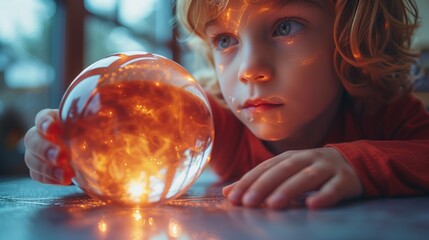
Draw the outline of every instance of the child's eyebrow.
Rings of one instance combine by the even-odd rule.
[[[289,4],[309,4],[318,7],[322,7],[320,0],[274,0],[270,1],[262,1],[268,3],[270,2],[274,5],[272,6],[277,8],[279,7],[283,7]],[[209,26],[216,25],[219,23],[217,16],[216,18],[215,18],[208,20],[204,26],[204,30],[206,30]]]
[[[213,18],[215,19],[211,19],[208,21],[207,22],[205,25],[204,30],[205,30],[209,27],[215,25],[219,24],[218,23],[218,18]]]

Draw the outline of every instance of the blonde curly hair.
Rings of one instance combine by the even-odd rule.
[[[411,88],[410,68],[416,59],[416,53],[412,51],[411,46],[412,36],[418,26],[418,10],[414,0],[373,0],[370,5],[367,0],[326,0],[329,8],[334,15],[333,36],[335,44],[335,50],[333,62],[338,76],[349,95],[356,99],[376,100],[380,102],[389,102],[409,92]],[[176,9],[177,20],[190,36],[193,48],[206,57],[210,67],[214,67],[212,54],[208,40],[205,35],[204,28],[206,22],[217,17],[229,5],[229,0],[177,0]],[[205,85],[211,86],[217,95],[218,91],[216,87],[215,75]],[[274,0],[247,0],[247,2],[269,2]]]

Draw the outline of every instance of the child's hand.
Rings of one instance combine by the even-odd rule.
[[[35,120],[35,126],[30,129],[26,134],[25,139],[26,152],[25,153],[25,160],[26,164],[30,170],[30,175],[34,180],[45,183],[67,185],[71,183],[71,179],[74,175],[67,158],[66,150],[62,141],[60,138],[61,130],[58,113],[58,110],[46,109],[38,113]]]
[[[297,199],[305,193],[310,191],[317,190],[315,194],[306,198],[306,205],[310,208],[319,208],[332,206],[343,200],[357,197],[363,193],[363,187],[358,177],[352,168],[337,150],[333,148],[326,147],[315,149],[296,151],[288,151],[281,154],[262,163],[247,173],[238,181],[224,188],[223,193],[233,204],[251,207],[256,207],[264,205],[270,208],[284,208],[289,206]]]

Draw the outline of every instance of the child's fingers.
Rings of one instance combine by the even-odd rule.
[[[228,185],[222,188],[222,193],[224,197],[227,197],[228,196],[230,192],[233,188],[236,182],[233,183]]]
[[[60,183],[59,181],[49,177],[41,174],[37,172],[30,170],[30,175],[33,180],[43,183],[48,184],[55,184],[59,185]]]
[[[284,153],[263,162],[248,172],[238,181],[233,185],[232,189],[227,188],[227,197],[230,202],[237,205],[241,204],[243,195],[259,176],[269,169],[286,159],[292,156],[296,151],[289,151]]]
[[[340,176],[336,175],[331,179],[324,185],[322,187],[317,193],[307,198],[306,203],[309,208],[324,208],[333,206],[337,204],[341,200],[345,199],[348,193],[345,187],[344,181]]]
[[[35,124],[37,125],[44,121],[42,120],[48,119],[52,119],[56,120],[59,119],[58,113],[59,114],[57,109],[44,109],[40,111],[36,114],[35,120]]]
[[[33,179],[40,182],[47,183],[67,185],[71,183],[71,178],[73,177],[73,173],[69,167],[61,167],[53,165],[48,163],[42,159],[40,159],[29,151],[25,151],[25,156],[26,164],[30,170],[30,174]]]
[[[24,143],[26,147],[26,151],[30,152],[34,155],[50,164],[55,165],[57,164],[60,156],[60,150],[58,146],[43,138],[36,129],[36,127],[32,127],[26,134],[24,138]]]
[[[70,185],[72,182],[72,177],[74,177],[67,172],[70,172],[66,169],[57,168],[59,169],[58,171],[60,175],[62,171],[63,173],[64,171],[63,175],[64,177],[58,179],[47,175],[30,170],[30,175],[33,180],[43,183],[47,184],[64,185]]]
[[[66,158],[65,150],[60,148],[59,146],[49,141],[42,136],[40,134],[34,126],[25,135],[24,141],[26,148],[24,159],[27,166],[29,168],[33,178],[37,181],[46,183],[65,184],[70,184],[73,173]]]
[[[299,172],[304,168],[311,164],[311,162],[305,160],[299,159],[290,158],[292,159],[286,159],[280,162],[274,166],[264,172],[256,179],[254,181],[243,196],[242,201],[244,206],[252,207],[256,207],[261,205],[264,201],[273,191],[277,193],[277,188],[283,184],[283,183],[288,182],[290,177],[293,176]]]
[[[58,114],[58,110],[50,109],[44,109],[39,112],[36,116],[35,120],[35,124],[39,132],[50,140],[53,141],[58,138],[58,137],[61,133],[61,128]]]
[[[51,169],[56,165],[54,165],[45,159],[41,158],[30,151],[26,149],[24,157],[25,161],[25,162],[27,166],[30,170],[31,171],[43,174],[44,175],[52,175],[51,178],[54,178],[53,174],[54,173],[48,170]]]
[[[245,174],[240,180],[235,183],[233,188],[230,191],[227,197],[230,202],[237,205],[240,205],[242,201],[242,197],[243,195],[254,181],[263,173],[268,169],[277,164],[277,163],[282,160],[278,158],[275,158],[268,160],[260,164],[256,167]]]
[[[314,168],[314,164],[304,169],[291,177],[286,181],[285,181],[279,186],[275,190],[267,199],[266,202],[267,206],[271,208],[285,208],[290,203],[297,199],[305,193],[319,188],[321,186],[332,177],[333,173],[330,171],[325,171],[322,169],[315,167]]]

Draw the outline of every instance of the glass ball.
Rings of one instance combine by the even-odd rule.
[[[161,203],[179,196],[184,193],[199,176],[209,161],[214,135],[214,129],[210,107],[206,95],[191,75],[182,67],[173,61],[158,55],[144,52],[131,52],[111,55],[94,63],[77,76],[66,91],[60,105],[60,117],[63,128],[63,137],[75,175],[74,182],[88,194],[105,202],[126,205],[148,206]]]

